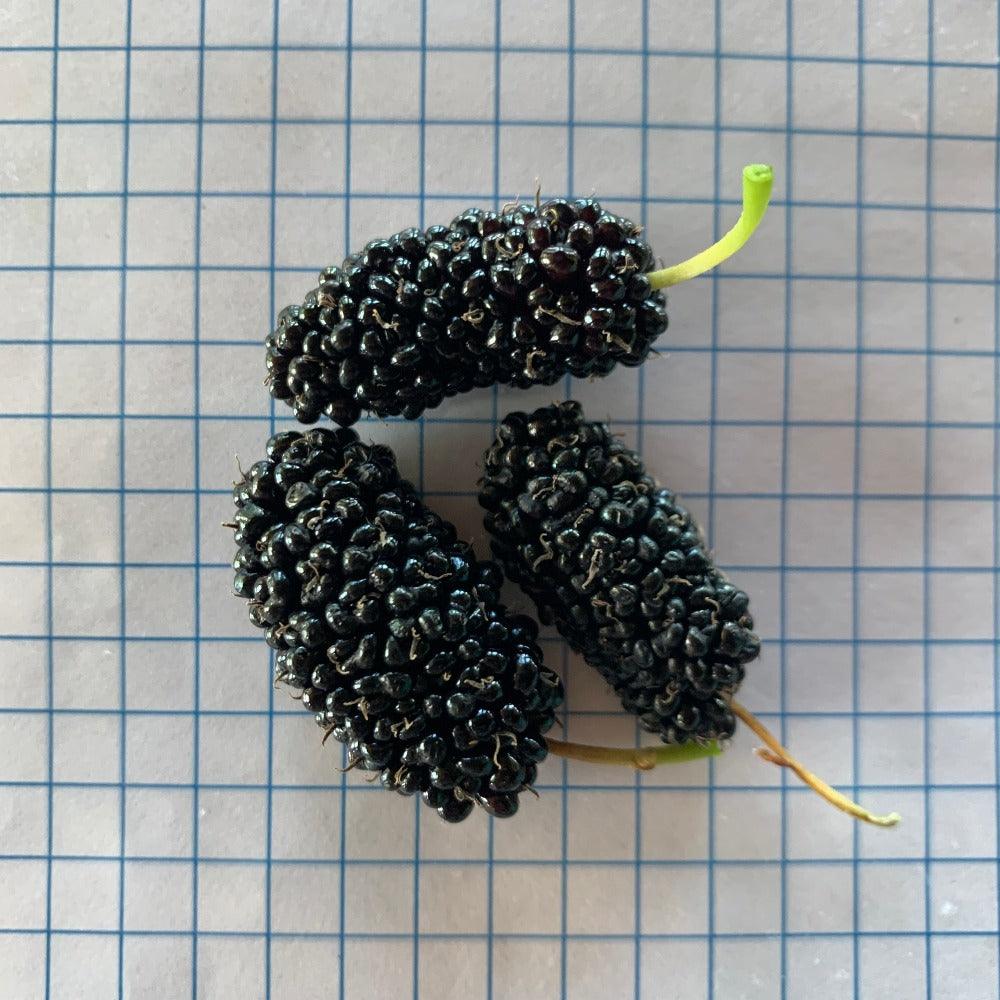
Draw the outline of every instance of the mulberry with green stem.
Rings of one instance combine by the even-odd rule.
[[[267,384],[273,397],[288,404],[302,423],[313,423],[323,415],[342,425],[352,425],[363,413],[414,418],[457,393],[501,384],[521,388],[553,384],[566,375],[585,377],[606,375],[618,365],[641,365],[668,324],[663,289],[714,267],[744,244],[764,214],[772,187],[771,167],[745,167],[743,178],[744,211],[735,227],[712,247],[673,267],[654,270],[654,251],[641,237],[641,226],[610,212],[593,198],[506,205],[500,212],[470,208],[446,225],[406,229],[386,239],[373,240],[338,266],[325,269],[302,303],[284,309],[266,343]]]

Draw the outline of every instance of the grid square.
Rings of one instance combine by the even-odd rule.
[[[786,978],[790,995],[806,996],[813,1000],[847,1000],[851,995],[852,988],[851,973],[854,963],[852,942],[842,937],[828,937],[818,936],[788,941]],[[895,993],[896,985],[894,980],[893,987]]]
[[[898,645],[884,644],[862,647],[859,656],[859,704],[865,711],[898,712],[922,712],[924,707],[924,676],[923,651],[916,645],[904,642]],[[918,623],[913,621],[908,631],[915,631]]]
[[[925,432],[919,428],[862,427],[860,431],[860,489],[864,493],[922,494],[924,489],[925,449]]]
[[[192,880],[190,862],[155,861],[125,861],[124,925],[129,931],[176,931],[190,928],[192,916]]]
[[[858,732],[862,750],[856,763],[858,781],[868,784],[910,784],[919,785],[931,776],[924,773],[923,755],[920,751],[927,737],[925,719],[912,717],[881,717],[875,716],[859,719]]]
[[[54,39],[53,24],[53,8],[45,6],[40,7],[32,0],[9,0],[5,8],[5,29],[8,45],[14,48],[35,45],[46,46],[51,45]]]
[[[800,421],[853,421],[855,417],[855,400],[857,377],[857,359],[849,354],[838,353],[811,352],[792,354],[787,361],[790,368],[789,383],[789,419]]]
[[[780,871],[777,865],[741,865],[737,866],[722,866],[715,873],[715,897],[716,929],[724,933],[752,932],[757,933],[773,933],[780,929]]]
[[[737,281],[720,281],[714,296],[718,315],[717,326],[718,344],[729,347],[766,348],[784,346],[785,332],[784,296],[776,294],[777,286],[772,278],[759,279],[741,279]],[[710,330],[710,318],[706,316],[699,321]],[[671,323],[675,322],[677,307],[675,302],[671,315]]]
[[[254,716],[202,716],[199,720],[199,779],[204,783],[231,784],[263,784],[267,777],[267,718]],[[239,753],[232,752],[234,747],[240,747]]]
[[[568,0],[505,0],[501,7],[500,41],[503,46],[532,47],[565,47],[567,42],[568,19]]]
[[[980,500],[970,501],[935,501],[930,504],[931,521],[930,534],[930,563],[935,566],[991,567],[993,559],[995,520],[991,502]]]
[[[335,193],[343,190],[345,177],[344,126],[310,124],[306,125],[280,125],[277,132],[276,189],[281,192]],[[257,188],[269,186],[269,180]]]
[[[557,794],[548,794],[536,800],[526,801],[522,798],[520,809],[525,815],[525,822],[514,824],[494,824],[494,857],[509,860],[530,859],[534,861],[556,860],[562,857],[562,835],[563,821],[561,796]]]
[[[762,421],[778,421],[783,413],[785,357],[772,352],[760,353],[742,352],[738,355],[724,354],[719,357],[716,366],[717,403],[716,415],[721,420]]]
[[[720,497],[715,504],[715,526],[711,545],[722,565],[747,564],[773,566],[778,564],[781,533],[780,528],[780,504],[775,500],[742,499],[734,500]]]
[[[501,939],[494,939],[492,949],[494,996],[500,1000],[546,1000],[559,994],[561,986],[560,966],[561,962],[561,942],[557,940],[533,939]]]
[[[799,279],[794,282],[790,304],[791,336],[792,345],[797,348],[854,348],[857,340],[857,286],[852,282]],[[796,381],[793,376],[792,393],[794,398]]]
[[[807,647],[792,647],[786,650],[786,693],[787,705],[790,710],[813,712],[831,711],[836,712],[850,711],[852,688],[852,651],[839,644],[833,645],[811,644]]]
[[[995,129],[997,112],[995,74],[992,69],[945,66],[936,66],[933,71],[933,108],[935,131],[983,136],[991,135]],[[974,93],[975,99],[969,100]]]
[[[924,912],[924,869],[922,864],[898,861],[894,863],[874,863],[861,866],[858,871],[858,889],[859,929],[866,931],[895,932],[922,931]]]
[[[120,312],[122,276],[116,271],[71,271],[56,271],[54,277],[52,331],[54,339],[65,340],[94,339],[99,340],[117,340],[120,336]]]
[[[51,923],[54,930],[76,929],[111,930],[116,928],[118,921],[119,861],[69,861],[53,860],[52,867]]]
[[[72,123],[58,125],[56,129],[56,187],[61,192],[100,191],[119,191],[122,187],[124,162],[123,151],[123,128],[118,125]]]
[[[810,275],[851,275],[856,269],[856,251],[857,245],[856,214],[853,208],[796,207],[792,220],[792,238],[795,249],[795,271]]]
[[[130,110],[132,118],[189,119],[196,117],[198,112],[198,97],[197,82],[199,73],[197,53],[184,51],[136,50],[131,53]]]
[[[983,363],[981,358],[943,356],[932,358],[932,404],[934,420],[943,422],[992,424],[995,407],[995,383],[991,366]]]
[[[64,46],[119,46],[125,43],[125,0],[61,0],[59,8],[59,45]]]
[[[48,849],[48,812],[47,789],[6,785],[0,789],[0,854],[31,853],[46,854]],[[54,823],[54,831],[60,829]]]
[[[182,936],[143,936],[127,936],[124,941],[122,958],[125,987],[125,1000],[145,1000],[141,984],[154,981],[164,996],[188,996],[192,991],[192,949],[190,940]]]
[[[865,136],[863,163],[863,200],[867,203],[882,203],[923,205],[927,200],[927,140],[923,138],[908,138],[877,136]]]
[[[291,789],[276,789],[272,796],[272,854],[281,859],[328,859],[338,857],[340,849],[340,791],[338,786],[331,791],[319,791]],[[351,857],[364,857],[356,851],[361,832],[352,833],[351,823],[358,822],[354,817],[372,815],[371,809],[379,811],[377,796],[350,793],[347,797],[349,853]],[[381,856],[387,858],[412,856],[412,836],[403,849],[400,845],[395,855],[392,850]],[[358,801],[376,799],[365,813],[350,812]],[[372,824],[370,831],[377,845],[388,838]],[[394,817],[403,829],[412,834],[412,822],[408,828],[402,816]],[[274,754],[275,762],[284,743],[279,744],[276,737]],[[296,718],[286,721],[300,725],[305,729],[304,720]],[[280,781],[276,767],[274,781]],[[276,725],[276,736],[282,729]],[[315,736],[307,731],[306,736]]]
[[[632,934],[635,925],[634,886],[634,872],[631,865],[573,866],[569,868],[566,878],[567,914],[567,932],[571,934],[606,935],[611,934]],[[600,906],[593,905],[594,900],[601,900]]]
[[[436,52],[426,63],[426,76],[424,102],[426,117],[430,119],[487,119],[492,115],[494,79],[493,54],[485,52]]]
[[[65,50],[60,52],[57,69],[58,113],[61,119],[122,118],[124,110],[125,68],[124,52],[119,51],[81,51]],[[137,109],[133,102],[132,113],[136,113]]]
[[[222,681],[219,685],[203,686],[200,691],[200,703],[203,710],[228,710],[267,711],[269,703],[269,685],[260,683],[273,677],[268,651],[256,637],[244,642],[228,642],[218,643],[206,640],[200,644],[200,661],[202,670]]]
[[[258,118],[270,115],[272,100],[272,55],[268,52],[232,50],[215,50],[204,53],[204,112],[206,116],[218,118]],[[281,77],[278,101],[281,114],[291,114],[287,91],[296,87],[307,89],[306,79],[301,77],[290,79]],[[309,81],[309,85],[322,91],[327,96],[324,79],[320,77]],[[291,56],[300,56],[308,54],[283,52],[279,57],[279,65],[284,67],[284,60]],[[322,59],[342,59],[342,56],[323,53]]]
[[[445,0],[429,0],[425,5],[425,17],[428,44],[432,46],[448,46],[479,45],[493,42],[494,9],[489,0],[475,0],[457,5]]]
[[[493,128],[464,125],[426,126],[425,175],[424,181],[427,192],[434,194],[446,194],[456,192],[478,192],[490,190],[493,183]]]
[[[53,767],[54,780],[60,781],[91,782],[97,781],[116,782],[121,779],[120,751],[120,720],[115,713],[104,714],[66,715],[54,730]]]
[[[573,113],[576,120],[609,121],[617,123],[639,122],[642,105],[643,61],[638,57],[619,54],[577,54],[574,60],[574,97]],[[614,87],[608,86],[609,79],[614,79]]]
[[[651,423],[655,421],[707,421],[710,415],[712,360],[710,352],[693,351],[685,353],[683,365],[673,364],[663,366],[665,370],[656,378],[655,391],[644,392],[642,419]]]
[[[117,634],[120,627],[118,572],[110,568],[82,567],[58,567],[53,570],[52,597],[53,628],[56,634],[68,636],[96,636]]]
[[[486,871],[483,865],[427,865],[420,872],[420,932],[427,934],[485,934],[487,926],[487,894]]]
[[[635,850],[635,792],[611,792],[578,790],[569,793],[567,808],[567,856],[574,860],[631,860]],[[591,821],[597,815],[615,816],[615,822],[607,824],[596,824]]]
[[[106,643],[100,643],[84,640],[59,640],[54,643],[52,653],[53,689],[53,706],[59,709],[103,710],[117,712],[120,708],[121,651]]]
[[[958,864],[937,862],[930,865],[931,926],[935,932],[970,932],[995,931],[997,927],[997,870],[995,862],[985,863],[968,863]]]
[[[900,281],[866,283],[862,288],[863,338],[865,346],[878,349],[924,349],[927,339],[926,293],[923,282],[904,280]]]
[[[336,933],[339,929],[339,909],[330,903],[339,897],[339,867],[335,864],[315,865],[297,864],[293,865],[279,864],[272,869],[271,897],[272,929],[282,933]]]
[[[353,19],[353,40],[355,44],[382,46],[411,46],[419,44],[421,31],[419,8],[399,4],[393,0],[370,0],[364,4],[357,5]],[[310,5],[310,22],[313,9]]]
[[[926,997],[928,993],[926,982],[927,964],[925,960],[923,941],[918,937],[880,935],[875,938],[862,938],[859,943],[858,959],[860,976],[864,982],[892,981],[894,991],[901,998],[908,1000]]]
[[[503,865],[493,869],[493,933],[517,935],[545,935],[560,934],[560,919],[561,871],[559,865],[533,866]]]
[[[716,859],[741,861],[772,861],[780,856],[781,801],[777,795],[749,791],[719,791],[715,793],[715,812],[714,847]]]
[[[132,36],[134,45],[197,45],[199,37],[200,5],[197,0],[130,0],[132,15]]]
[[[117,410],[119,391],[119,349],[117,345],[88,345],[58,344],[52,347],[51,403],[53,412],[83,414],[110,413]],[[43,409],[36,404],[33,409]]]
[[[700,57],[651,55],[648,60],[649,71],[649,93],[657,95],[657,99],[650,102],[649,121],[654,124],[694,124],[703,125],[711,123],[714,117],[715,95],[715,71],[712,60]]]
[[[131,416],[178,416],[192,411],[194,394],[192,374],[195,356],[193,347],[177,345],[151,345],[133,344],[127,346],[125,352],[124,411]]]
[[[231,5],[224,0],[206,0],[204,15],[204,42],[209,45],[268,45],[272,42],[273,30],[273,0],[249,0],[240,3],[239,16],[235,16]]]
[[[895,210],[867,209],[863,217],[862,248],[863,259],[870,274],[909,277],[922,277],[926,271],[927,221],[922,213]]]
[[[998,977],[998,959],[994,935],[971,937],[951,937],[931,938],[930,993],[936,1000],[957,1000],[970,997],[969,984],[994,984]]]
[[[854,472],[854,457],[855,435],[852,428],[831,426],[794,426],[788,429],[788,464],[787,475],[788,489],[793,492],[814,493],[845,493],[851,491]]]
[[[926,415],[925,396],[926,358],[914,355],[880,355],[868,354],[861,358],[861,383],[862,387],[861,418],[868,421],[913,422],[923,421]]]
[[[30,488],[43,487],[46,477],[43,420],[0,418],[0,467],[5,470],[5,483]]]
[[[988,858],[996,855],[997,839],[995,797],[989,790],[967,789],[958,790],[946,789],[935,789],[930,792],[931,842],[931,853],[938,858],[966,858],[973,857]]]
[[[846,572],[831,572],[817,573],[805,570],[788,572],[786,576],[786,601],[787,619],[785,626],[788,636],[813,640],[842,639],[850,636],[852,629],[851,575]],[[822,602],[826,608],[826,614],[820,619],[810,611],[818,606],[817,602]]]
[[[965,4],[958,0],[936,0],[934,7],[934,51],[937,58],[942,60],[994,62],[997,56],[997,10],[989,4],[976,6]]]
[[[819,864],[807,866],[793,865],[787,869],[787,927],[790,932],[827,933],[850,933],[853,928],[854,894],[852,880],[847,877],[848,869],[840,864],[828,865]]]
[[[995,581],[992,573],[984,578],[984,574],[971,572],[937,573],[930,576],[930,618],[928,624],[929,637],[936,639],[954,639],[963,640],[992,638],[994,634],[992,619]]]
[[[203,862],[198,865],[198,914],[199,928],[209,932],[251,933],[263,931],[264,925],[265,870],[262,865]]]
[[[270,187],[271,150],[271,130],[269,125],[238,123],[210,123],[203,126],[202,185],[208,191],[232,192],[237,191],[264,191]]]
[[[568,997],[622,997],[635,987],[635,948],[633,942],[590,940],[572,940],[567,944],[566,979],[566,992]]]
[[[351,53],[351,113],[354,118],[369,119],[383,118],[386,109],[391,108],[393,121],[418,119],[420,108],[420,56],[418,52],[400,51],[374,51],[360,50]]]
[[[924,60],[928,54],[928,33],[927,0],[914,0],[906,6],[900,6],[892,0],[865,0],[862,13],[866,55],[895,60],[911,59]]]
[[[345,108],[345,58],[343,52],[296,50],[281,50],[278,55],[278,79],[277,114],[282,118],[307,119],[334,119],[343,117]],[[253,66],[261,75],[261,87],[254,103],[255,115],[267,114],[270,103],[270,56],[266,56]]]
[[[452,941],[432,939],[421,943],[414,987],[421,995],[450,1000],[486,1000],[486,941],[473,939],[463,942],[464,947],[457,952]]]
[[[776,427],[724,425],[716,430],[715,468],[716,472],[715,487],[721,491],[738,493],[775,492],[780,487],[781,445],[781,433]],[[756,463],[746,463],[743,458],[751,444],[759,458]]]
[[[994,783],[996,770],[995,756],[989,750],[994,746],[995,724],[993,717],[979,717],[942,715],[931,717],[928,725],[930,780],[937,784],[955,784]],[[955,752],[955,747],[962,747],[962,756],[958,758]]]
[[[143,338],[161,340],[193,340],[193,317],[194,283],[192,274],[176,271],[130,271],[126,276],[126,339]],[[202,274],[202,289],[208,282],[210,274]]]
[[[528,119],[535,121],[566,121],[568,106],[568,55],[556,52],[505,52],[502,57],[500,67],[500,113],[505,122]]]
[[[131,637],[158,636],[189,637],[194,629],[194,583],[190,569],[140,568],[127,568],[125,575],[126,600],[125,631]]]
[[[5,717],[3,727],[0,731],[0,750],[4,751],[0,759],[0,781],[45,781],[48,768],[48,730],[44,716],[39,713],[14,712]]]
[[[855,5],[851,3],[839,4],[830,4],[822,0],[798,0],[795,7],[795,15],[792,22],[792,47],[796,54],[804,56],[831,56],[854,57],[857,53],[858,13]]]
[[[245,1000],[265,1000],[267,987],[265,975],[265,941],[249,938],[211,937],[200,938],[198,949],[198,979],[200,987],[208,994],[224,994],[229,991]]]
[[[115,198],[68,198],[59,198],[55,207],[55,243],[54,250],[55,262],[60,265],[116,265],[121,263],[121,228],[122,208],[120,200]]]
[[[776,126],[786,124],[786,101],[774,99],[775,95],[785,90],[787,69],[783,63],[769,60],[727,59],[722,63],[721,78],[721,122],[727,125],[746,126]],[[744,9],[730,6],[726,9],[733,10]]]
[[[30,271],[0,271],[0,295],[8,304],[10,312],[10,322],[15,325],[19,332],[19,338],[24,341],[40,341],[48,338],[48,275]],[[4,245],[6,253],[10,249],[8,245]]]
[[[271,254],[270,207],[267,199],[246,197],[241,199],[211,198],[202,201],[201,212],[202,265],[229,267],[236,266],[260,267],[269,262]]]
[[[199,795],[199,855],[206,858],[223,859],[258,859],[264,854],[267,835],[267,806],[265,792],[254,789],[225,789],[203,788]]]
[[[188,789],[127,787],[125,794],[126,827],[125,832],[125,851],[131,857],[183,858],[191,857],[193,846],[193,792]],[[202,796],[210,795],[208,791],[203,791]]]
[[[932,646],[929,652],[928,674],[932,704],[942,711],[977,711],[983,708],[983,692],[989,690],[993,683],[994,662],[992,649],[989,644],[946,644]]]
[[[126,778],[130,783],[173,784],[186,784],[192,782],[194,726],[191,718],[179,716],[156,716],[132,715],[126,719]],[[175,748],[191,747],[191,757],[176,753],[166,755],[161,752],[163,745]]]
[[[127,208],[128,240],[128,264],[133,265],[164,267],[193,264],[195,251],[194,243],[195,199],[188,197],[152,197],[134,195],[129,198]]]
[[[351,865],[345,869],[345,930],[355,934],[384,933],[411,933],[413,929],[413,873],[411,865]]]
[[[928,111],[928,70],[925,65],[875,64],[868,63],[862,69],[864,85],[863,121],[866,129],[917,134],[927,131]]]
[[[189,421],[157,420],[129,420],[125,426],[125,485],[130,488],[155,489],[184,489],[192,486],[194,464],[193,453],[193,431]]]
[[[50,950],[50,984],[52,997],[80,1000],[101,1000],[116,993],[118,985],[118,944],[113,936],[79,935],[53,935]]]
[[[937,139],[931,142],[933,176],[935,180],[934,202],[942,206],[990,208],[993,203],[993,187],[991,175],[995,161],[995,152],[987,142],[964,142],[960,140]]]
[[[834,135],[795,134],[793,138],[792,174],[791,185],[798,199],[826,202],[853,202],[857,196],[857,138],[853,136]],[[866,157],[864,161],[867,165],[874,158]],[[874,141],[866,137],[866,143]]]
[[[130,494],[125,497],[125,532],[124,545],[129,561],[135,563],[189,563],[194,561],[194,502],[192,497],[181,495]]]
[[[44,861],[22,861],[0,858],[0,879],[5,887],[7,910],[6,925],[10,930],[35,929],[46,926],[46,865]]]
[[[50,119],[53,109],[53,87],[52,54],[48,52],[29,52],[7,51],[0,53],[0,76],[7,84],[0,100],[0,120]],[[51,36],[42,43],[51,44]]]
[[[857,96],[858,88],[857,69],[854,65],[822,62],[796,61],[792,66],[792,104],[793,122],[797,127],[850,130],[857,127]],[[866,127],[872,127],[872,123],[866,119]]]

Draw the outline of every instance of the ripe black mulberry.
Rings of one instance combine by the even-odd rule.
[[[325,732],[346,745],[349,765],[379,773],[384,786],[405,795],[418,794],[447,821],[462,821],[477,803],[499,818],[516,813],[519,793],[532,785],[547,748],[544,736],[562,699],[561,681],[543,665],[534,621],[508,613],[498,598],[503,574],[494,562],[478,560],[452,527],[423,504],[411,484],[401,478],[392,452],[384,446],[363,444],[352,430],[315,428],[305,433],[281,432],[267,442],[266,458],[252,465],[235,486],[235,593],[249,601],[249,616],[275,651],[276,680],[293,687]]]
[[[655,485],[639,457],[600,424],[586,421],[578,403],[572,401],[527,413],[512,413],[501,423],[495,444],[487,453],[480,497],[494,554],[510,578],[520,584],[536,604],[542,621],[554,624],[570,645],[596,667],[647,731],[657,733],[666,744],[725,739],[733,735],[736,720],[729,701],[744,677],[744,666],[758,656],[761,644],[753,629],[747,594],[733,586],[714,565],[696,523],[672,493]]]
[[[523,387],[553,384],[568,373],[580,377],[608,374],[617,364],[640,365],[667,324],[664,295],[649,283],[655,257],[636,224],[606,211],[594,199],[554,200],[536,205],[511,205],[499,212],[468,209],[446,226],[406,230],[368,244],[337,267],[327,268],[301,304],[284,308],[266,342],[267,383],[274,398],[286,401],[302,423],[313,423],[323,414],[345,427],[355,422],[363,411],[412,419],[457,393],[499,384]]]

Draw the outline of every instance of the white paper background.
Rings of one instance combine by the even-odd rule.
[[[989,998],[997,984],[996,500],[997,496],[997,4],[984,0],[821,2],[617,0],[467,2],[242,0],[5,0],[0,10],[0,400],[0,995],[11,1000],[137,998],[618,998]],[[661,358],[598,382],[565,386],[596,417],[607,417],[705,522],[720,562],[750,591],[766,647],[741,694],[817,770],[877,809],[900,809],[906,821],[892,833],[854,826],[754,756],[743,734],[720,759],[643,776],[551,761],[515,821],[445,827],[432,814],[335,771],[341,759],[284,693],[271,692],[266,652],[229,591],[228,487],[237,456],[252,462],[276,420],[261,385],[261,340],[277,307],[301,297],[317,269],[373,236],[534,192],[589,194],[642,221],[668,262],[701,248],[738,213],[740,165],[761,160],[776,164],[774,204],[751,248],[716,274],[674,291]],[[469,394],[415,424],[364,422],[361,433],[391,443],[431,503],[483,545],[474,484],[495,417],[564,392]],[[569,676],[565,732],[575,740],[628,744],[637,732],[592,674],[552,641],[550,661]]]

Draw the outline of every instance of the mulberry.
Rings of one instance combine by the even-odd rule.
[[[562,700],[561,681],[543,665],[533,620],[508,613],[498,598],[503,575],[495,563],[478,560],[447,523],[427,508],[400,474],[390,449],[361,443],[353,430],[316,428],[304,433],[282,432],[268,441],[265,459],[252,465],[235,486],[235,593],[249,602],[249,616],[275,651],[275,679],[296,689],[324,732],[346,745],[349,765],[379,773],[383,785],[404,795],[418,794],[447,821],[461,821],[479,804],[496,817],[515,814],[520,790],[531,787],[548,748],[544,737]]]
[[[338,267],[327,268],[302,304],[284,309],[266,343],[270,394],[289,403],[302,423],[313,423],[324,413],[341,425],[351,425],[365,409],[381,416],[416,417],[454,394],[497,384],[525,387],[552,384],[568,373],[578,376],[605,375],[618,364],[639,365],[667,324],[664,296],[650,286],[653,252],[638,236],[641,227],[606,211],[593,199],[571,201],[558,199],[535,206],[517,204],[498,212],[469,209],[445,226],[405,230],[385,239],[373,240]]]
[[[743,680],[745,667],[760,651],[746,594],[731,584],[713,564],[696,523],[672,493],[656,486],[637,455],[599,424],[586,421],[578,402],[569,402],[526,413],[512,413],[502,422],[495,445],[487,454],[480,498],[494,554],[510,578],[519,583],[536,603],[542,621],[555,625],[564,639],[604,676],[646,730],[658,734],[665,744],[728,739],[736,727],[730,698]]]

